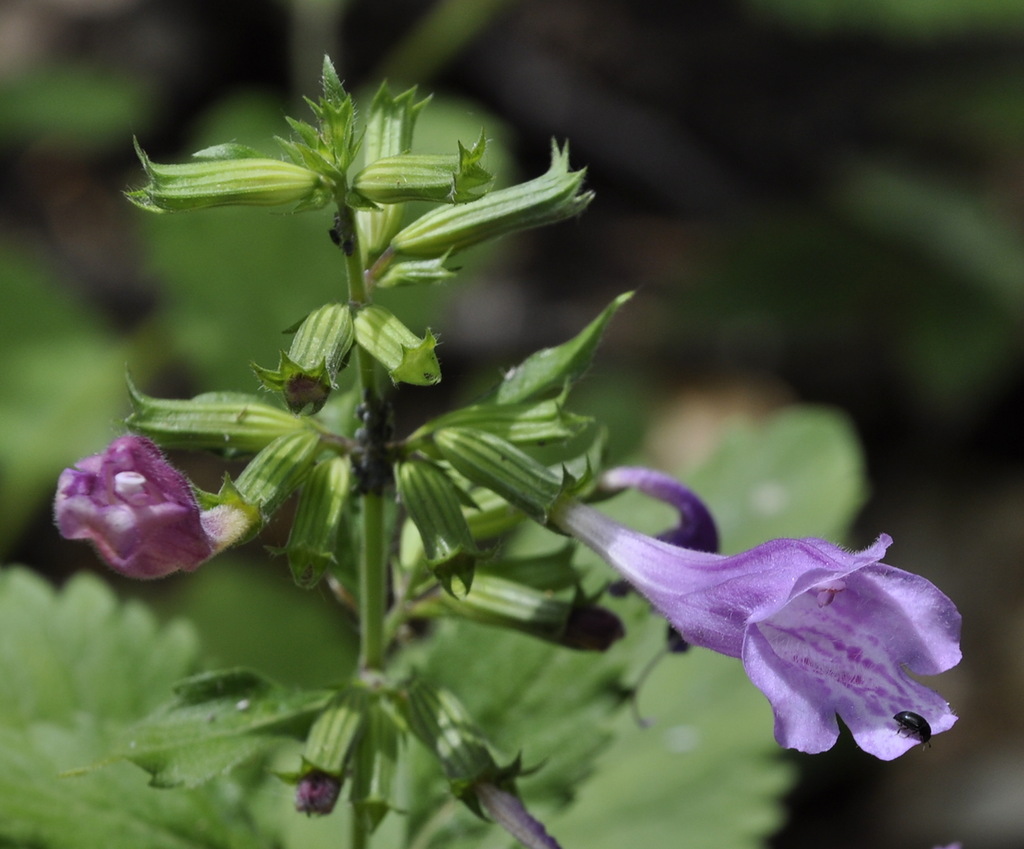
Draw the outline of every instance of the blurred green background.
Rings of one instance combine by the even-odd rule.
[[[755,424],[800,401],[843,409],[862,440],[873,491],[847,542],[862,546],[883,530],[893,535],[892,563],[932,578],[956,600],[965,616],[965,662],[938,685],[962,716],[954,732],[892,764],[877,764],[848,745],[828,755],[789,758],[801,773],[777,847],[925,847],[960,839],[971,849],[1024,846],[1024,450],[1024,0],[441,0],[247,0],[7,0],[0,9],[0,554],[60,581],[80,570],[102,570],[85,546],[64,544],[52,529],[48,504],[59,469],[108,442],[125,412],[124,368],[151,394],[181,397],[212,389],[252,390],[248,362],[274,363],[282,329],[342,288],[326,216],[218,210],[193,216],[144,216],[120,196],[142,179],[130,142],[135,134],[155,161],[177,161],[205,145],[231,140],[273,151],[267,140],[286,131],[283,114],[309,117],[299,95],[317,95],[319,62],[329,52],[351,91],[372,91],[382,79],[436,93],[417,138],[420,150],[445,151],[484,128],[494,143],[493,165],[513,179],[544,171],[551,137],[566,138],[598,199],[581,220],[506,241],[466,259],[464,274],[438,297],[416,297],[401,306],[414,326],[430,325],[442,335],[443,392],[406,390],[399,420],[413,426],[444,400],[462,399],[528,352],[571,336],[621,290],[640,290],[615,323],[579,397],[613,427],[612,456],[645,460],[683,474],[707,461],[737,421]],[[196,620],[216,654],[232,662],[257,663],[298,683],[321,683],[339,661],[307,649],[333,627],[326,598],[314,598],[256,647],[240,627],[213,627],[229,608],[256,623],[288,584],[287,574],[256,547],[194,583],[116,587]],[[184,455],[177,459],[201,486],[214,487],[224,467]]]

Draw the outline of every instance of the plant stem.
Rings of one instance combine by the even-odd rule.
[[[362,534],[359,570],[360,654],[360,671],[382,671],[385,645],[385,621],[387,594],[387,541],[385,533],[384,506],[383,496],[378,492],[362,493]],[[339,206],[339,226],[351,239],[345,257],[350,302],[357,304],[368,304],[369,294],[365,284],[359,246],[356,240],[357,232],[350,207]],[[357,346],[356,355],[358,374],[364,404],[374,405],[377,400],[376,363],[363,348]]]
[[[363,495],[363,509],[362,514],[363,536],[360,569],[360,615],[361,645],[360,668],[363,672],[383,669],[387,579],[386,563],[387,545],[384,530],[384,501],[381,495],[374,493]]]

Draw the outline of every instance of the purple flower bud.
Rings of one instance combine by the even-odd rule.
[[[326,815],[333,811],[340,793],[341,783],[338,778],[320,770],[312,770],[302,777],[296,786],[295,807],[298,812],[310,815]]]
[[[616,614],[606,608],[595,605],[582,605],[573,608],[569,615],[564,632],[560,641],[562,645],[573,649],[605,652],[617,641],[625,636],[625,629],[621,620]]]
[[[561,849],[560,844],[550,836],[542,824],[528,813],[518,797],[490,783],[479,783],[474,789],[479,802],[489,816],[528,849]]]
[[[598,553],[652,603],[688,643],[742,659],[747,674],[769,699],[775,715],[775,737],[781,745],[812,753],[829,749],[838,737],[838,713],[863,749],[884,760],[893,759],[920,742],[902,733],[892,717],[903,711],[913,712],[928,722],[933,735],[949,729],[957,719],[944,699],[906,674],[932,675],[947,670],[960,662],[960,615],[953,603],[928,580],[879,562],[892,540],[884,534],[864,552],[850,552],[820,539],[776,539],[730,557],[679,547],[622,526],[587,505],[569,501],[553,510],[551,520]]]
[[[69,539],[88,539],[112,568],[126,576],[145,579],[161,577],[178,570],[192,571],[219,549],[215,536],[204,525],[204,520],[187,479],[168,463],[152,440],[136,436],[124,436],[113,441],[103,453],[84,458],[73,468],[66,469],[60,474],[55,502],[55,519],[61,535]],[[223,519],[222,510],[217,508],[209,513],[218,525]]]

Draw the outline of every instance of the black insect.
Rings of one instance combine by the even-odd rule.
[[[893,717],[899,727],[898,732],[906,732],[907,736],[915,737],[923,744],[927,744],[932,734],[931,728],[928,722],[921,716],[913,712],[904,710],[897,713]]]

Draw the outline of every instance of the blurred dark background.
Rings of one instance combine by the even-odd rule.
[[[890,765],[871,762],[850,744],[827,756],[793,758],[803,774],[777,847],[910,847],[962,840],[969,849],[1024,847],[1024,450],[1024,0],[672,0],[397,0],[381,2],[314,0],[4,0],[0,12],[0,488],[3,556],[61,575],[93,564],[54,537],[47,504],[56,472],[73,458],[99,449],[124,411],[123,364],[151,391],[182,396],[212,389],[252,390],[244,364],[269,356],[246,345],[267,327],[286,327],[336,284],[336,257],[321,248],[329,223],[315,216],[275,220],[313,263],[305,272],[290,253],[267,290],[251,291],[265,265],[265,213],[147,221],[120,196],[141,178],[130,140],[135,133],[155,161],[178,161],[225,130],[240,142],[286,132],[282,115],[309,116],[298,95],[317,95],[320,60],[328,52],[351,91],[417,83],[469,141],[483,124],[512,175],[526,178],[545,170],[550,138],[566,139],[598,198],[581,220],[518,238],[467,262],[469,285],[454,286],[422,316],[442,333],[446,385],[456,397],[526,352],[572,334],[620,291],[639,289],[602,349],[601,378],[581,390],[616,429],[612,448],[681,471],[708,453],[724,423],[738,416],[756,419],[795,401],[839,406],[851,416],[864,442],[873,494],[849,543],[862,544],[884,530],[894,536],[893,562],[931,578],[959,603],[965,622],[963,666],[943,678],[942,690],[963,717],[954,732]],[[300,297],[305,273],[317,281]]]

